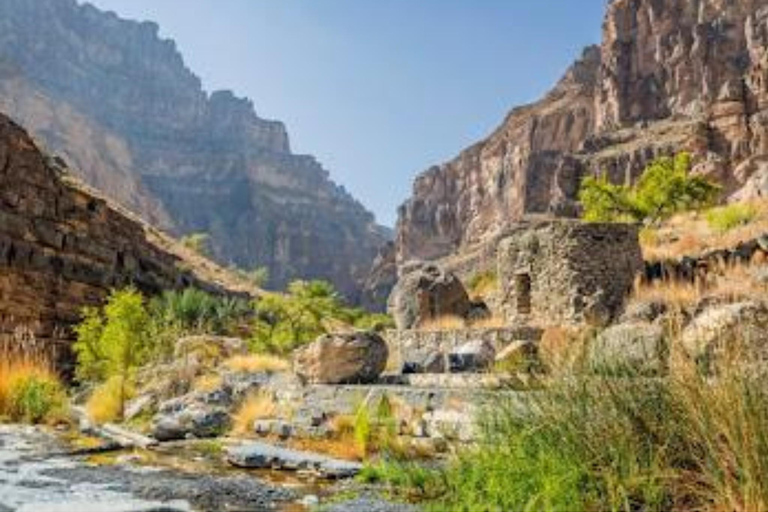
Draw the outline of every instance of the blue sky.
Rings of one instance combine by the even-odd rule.
[[[430,166],[446,161],[496,127],[513,106],[537,99],[556,81],[585,45],[599,42],[605,0],[90,0],[94,5],[132,19],[157,21],[162,36],[175,39],[189,67],[201,77],[206,90],[229,89],[252,99],[260,116],[286,122],[294,152],[314,154],[337,180],[374,212],[381,223],[394,225],[397,206],[408,197],[413,177]]]

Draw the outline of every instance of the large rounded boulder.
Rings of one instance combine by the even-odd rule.
[[[401,277],[390,296],[388,308],[399,330],[405,330],[417,328],[432,320],[444,317],[466,318],[472,309],[472,304],[465,288],[457,276],[433,264],[417,263],[405,268]]]
[[[313,343],[296,351],[294,355],[294,371],[303,381],[313,384],[362,384],[375,382],[385,369],[388,358],[388,347],[383,338],[374,332],[358,331],[354,332],[329,334],[320,337]]]

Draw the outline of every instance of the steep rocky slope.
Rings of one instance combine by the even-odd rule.
[[[616,183],[634,179],[651,158],[687,149],[696,155],[697,170],[723,182],[726,196],[737,197],[767,193],[768,155],[768,0],[612,0],[607,7],[601,46],[589,47],[581,58],[540,102],[514,109],[499,128],[486,139],[465,150],[453,161],[431,168],[415,180],[412,197],[400,208],[397,232],[397,256],[399,263],[412,259],[430,259],[467,254],[523,215],[548,214],[571,216],[577,213],[576,194],[583,175],[605,171]]]
[[[149,220],[178,233],[209,232],[216,259],[246,267],[269,266],[275,286],[295,277],[319,277],[333,280],[347,295],[355,297],[360,277],[389,235],[357,201],[330,180],[328,174],[313,157],[292,154],[284,124],[259,118],[251,102],[223,90],[206,95],[199,80],[186,66],[172,41],[159,39],[157,24],[127,21],[74,0],[0,0],[0,108],[28,127],[53,152],[63,155],[82,178]]]
[[[98,304],[112,288],[133,284],[149,294],[192,285],[216,293],[246,295],[249,290],[228,279],[228,273],[209,262],[188,256],[167,237],[91,191],[70,177],[63,161],[44,154],[25,131],[0,113],[0,343],[19,329],[30,329],[42,343],[66,345],[71,336],[70,326],[78,320],[82,306]]]

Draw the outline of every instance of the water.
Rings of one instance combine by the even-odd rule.
[[[277,485],[255,475],[210,473],[193,474],[166,467],[137,466],[129,463],[103,466],[92,464],[83,458],[61,455],[63,445],[51,433],[31,427],[0,426],[0,512],[199,512],[299,510],[297,503],[301,496],[297,485],[287,482]]]

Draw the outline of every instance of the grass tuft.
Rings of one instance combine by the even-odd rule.
[[[252,434],[254,427],[254,421],[262,419],[274,419],[277,413],[277,405],[272,395],[265,392],[257,392],[249,395],[244,401],[238,409],[232,416],[232,433],[240,436]]]
[[[290,366],[286,360],[278,357],[266,354],[252,354],[250,355],[233,357],[224,362],[224,366],[231,370],[236,372],[251,373],[265,372],[274,373],[283,372],[289,370]]]

